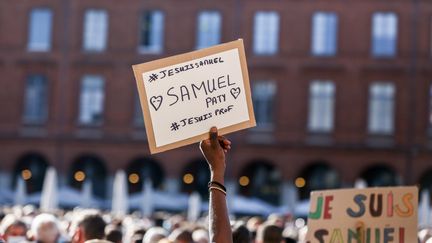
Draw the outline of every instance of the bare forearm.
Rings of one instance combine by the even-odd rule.
[[[209,230],[211,242],[222,243],[228,243],[232,242],[232,236],[228,213],[227,208],[226,199],[226,195],[220,191],[212,189],[214,190],[210,190],[209,212],[210,228]],[[212,173],[211,180],[224,184],[223,174],[217,173]]]
[[[200,149],[209,165],[211,176],[209,186],[209,192],[210,196],[209,203],[209,229],[210,239],[212,243],[232,243],[232,236],[226,201],[226,190],[224,186],[225,163],[226,161],[225,153],[231,149],[231,142],[223,137],[218,136],[218,131],[216,127],[212,127],[209,134],[210,139],[203,140],[200,144]]]

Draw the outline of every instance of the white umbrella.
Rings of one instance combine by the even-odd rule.
[[[79,206],[82,200],[82,195],[81,191],[75,189],[68,186],[62,186],[59,190],[59,205],[64,207],[73,208]]]
[[[129,197],[130,206],[134,208],[140,208],[142,213],[149,212],[151,213],[146,215],[150,215],[156,209],[176,211],[186,211],[188,207],[188,202],[189,196],[183,193],[178,193],[162,191],[152,190],[151,197],[146,197],[147,199],[143,199],[144,192],[136,193]],[[151,209],[143,209],[148,206]],[[149,200],[149,203],[146,203],[146,200]]]
[[[310,207],[310,200],[306,199],[308,200],[303,200],[298,202],[294,210],[294,214],[297,216],[300,216],[307,217],[309,213]]]
[[[127,214],[128,210],[128,193],[127,188],[126,173],[123,171],[117,171],[115,175],[113,186],[112,205],[112,214],[119,216],[123,216]]]
[[[92,203],[93,198],[92,197],[92,184],[91,180],[86,180],[83,185],[82,191],[81,192],[81,196],[80,207],[83,208],[90,208]]]
[[[54,167],[49,167],[46,173],[43,185],[40,201],[40,207],[42,211],[53,211],[57,209],[58,209],[58,194],[57,173]]]
[[[298,199],[298,193],[297,189],[294,185],[293,183],[283,183],[282,188],[282,198],[283,206],[290,211],[294,211],[295,206],[297,205]]]
[[[432,207],[429,208],[429,213],[428,214],[429,216],[427,222],[428,227],[432,227]]]
[[[196,192],[194,192],[189,196],[188,207],[188,213],[187,217],[189,222],[193,222],[197,221],[201,213],[201,209],[202,205],[201,204],[202,202],[200,194]]]
[[[429,221],[430,199],[430,194],[428,190],[426,189],[421,192],[421,197],[419,205],[419,211],[420,209],[419,218],[419,226],[425,227],[428,226]]]
[[[230,206],[229,211],[231,213],[250,214],[257,215],[268,215],[272,213],[276,213],[280,211],[279,208],[272,205],[260,199],[256,198],[251,198],[238,195],[231,198],[233,202]]]
[[[235,182],[231,181],[227,181],[225,186],[227,190],[227,193],[226,197],[227,201],[227,207],[228,209],[233,208],[233,200],[230,200],[235,197],[237,189],[237,186]],[[202,207],[206,207],[205,205]],[[230,211],[229,214],[231,213]]]
[[[354,188],[361,189],[367,188],[367,182],[363,179],[360,178],[356,180],[354,184]]]
[[[16,189],[14,195],[14,205],[25,205],[27,200],[26,184],[22,177],[18,176],[16,182]]]
[[[141,209],[143,216],[147,217],[151,216],[154,210],[153,196],[154,194],[152,182],[150,179],[146,179],[144,182],[142,196],[142,200]]]
[[[2,188],[0,185],[0,203],[3,204],[9,203],[13,203],[15,194],[12,190],[10,190],[7,188]]]

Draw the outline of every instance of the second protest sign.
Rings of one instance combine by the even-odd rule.
[[[392,242],[403,243],[410,243],[417,242],[417,219],[418,191],[417,187],[412,186],[410,187],[390,187],[359,189],[347,189],[316,191],[311,192],[311,207],[308,219],[308,230],[306,243],[388,243]]]

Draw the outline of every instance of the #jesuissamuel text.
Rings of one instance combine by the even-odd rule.
[[[224,61],[221,57],[217,57],[215,58],[207,59],[195,62],[196,63],[191,63],[183,65],[182,66],[164,70],[158,71],[160,72],[150,74],[148,80],[150,83],[159,79],[163,79],[167,77],[170,77],[176,74],[190,70],[198,68],[209,65],[220,63],[224,63]]]

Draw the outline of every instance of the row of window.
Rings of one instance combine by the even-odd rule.
[[[98,75],[86,75],[82,78],[79,102],[79,111],[78,120],[81,125],[99,125],[103,122],[104,100],[105,96],[104,89],[105,82],[103,77]],[[30,124],[42,124],[48,119],[48,89],[49,85],[46,77],[42,75],[30,75],[27,79],[27,85],[24,100],[24,122]],[[137,108],[135,114],[141,114]]]
[[[331,81],[319,80],[315,80],[310,83],[309,90],[309,97],[308,118],[307,127],[310,132],[325,133],[333,131],[334,127],[335,99],[336,91],[335,84]],[[369,88],[369,103],[368,126],[368,132],[372,134],[377,134],[388,135],[393,133],[394,129],[395,85],[389,82],[373,82]],[[276,91],[276,86],[274,82],[270,81],[260,81],[253,84],[253,100],[255,112],[255,116],[258,124],[258,128],[272,128],[274,121],[274,115]]]
[[[281,169],[269,161],[265,160],[252,160],[243,167],[236,178],[238,183],[238,193],[244,196],[257,197],[277,205],[280,200],[280,195],[283,191],[282,186],[283,178]],[[69,185],[81,191],[86,182],[92,183],[93,194],[101,198],[106,196],[108,172],[105,161],[96,156],[84,155],[74,160],[66,176]],[[299,173],[297,178],[293,180],[294,184],[298,189],[300,199],[309,198],[310,191],[338,188],[342,187],[342,179],[338,170],[331,166],[325,161],[313,161]],[[142,192],[144,181],[151,180],[154,188],[167,188],[166,173],[158,160],[144,157],[140,157],[131,161],[124,169],[127,174],[129,194]],[[41,191],[46,171],[50,164],[39,154],[29,154],[20,158],[15,165],[12,181],[16,183],[18,178],[25,179],[29,193]],[[180,191],[189,193],[197,191],[205,198],[208,194],[208,184],[209,171],[203,159],[190,160],[184,167],[180,175]],[[392,168],[385,164],[379,163],[365,168],[358,174],[358,178],[365,182],[369,187],[384,186],[395,186],[401,184],[400,175]],[[421,189],[432,190],[432,167],[428,170],[425,170],[419,178],[418,183]]]
[[[334,128],[335,99],[336,91],[335,84],[331,81],[314,80],[310,83],[309,92],[309,101],[308,130],[314,132],[331,132]],[[392,134],[394,130],[395,84],[388,82],[375,82],[370,85],[369,92],[369,107],[368,132],[376,134]],[[104,104],[105,94],[104,90],[105,82],[103,77],[98,75],[85,75],[82,79],[79,100],[79,109],[78,120],[81,125],[100,125],[103,120]],[[29,123],[45,123],[48,113],[48,82],[45,76],[39,75],[31,75],[28,77],[24,105],[24,122]],[[275,82],[269,81],[258,81],[253,84],[253,100],[256,118],[259,128],[273,128],[274,116],[276,89]],[[135,124],[139,125],[143,124],[140,106],[136,97],[135,106]]]
[[[333,56],[337,54],[338,30],[338,15],[333,12],[318,11],[313,14],[312,25],[311,53],[315,56]],[[372,55],[378,57],[391,57],[396,55],[397,43],[398,19],[394,12],[377,12],[372,15]],[[258,55],[273,55],[277,53],[279,48],[280,16],[276,11],[257,11],[254,17],[253,52]],[[143,53],[159,53],[163,51],[164,33],[164,12],[157,10],[143,12],[140,21],[138,52]],[[108,14],[106,10],[90,9],[85,12],[84,18],[83,41],[83,50],[91,52],[101,52],[106,49],[109,26]],[[31,11],[29,29],[28,50],[44,52],[50,50],[53,15],[52,10],[45,8],[36,8]],[[203,11],[198,14],[196,38],[196,48],[203,48],[220,43],[222,19],[221,14],[217,11]]]

